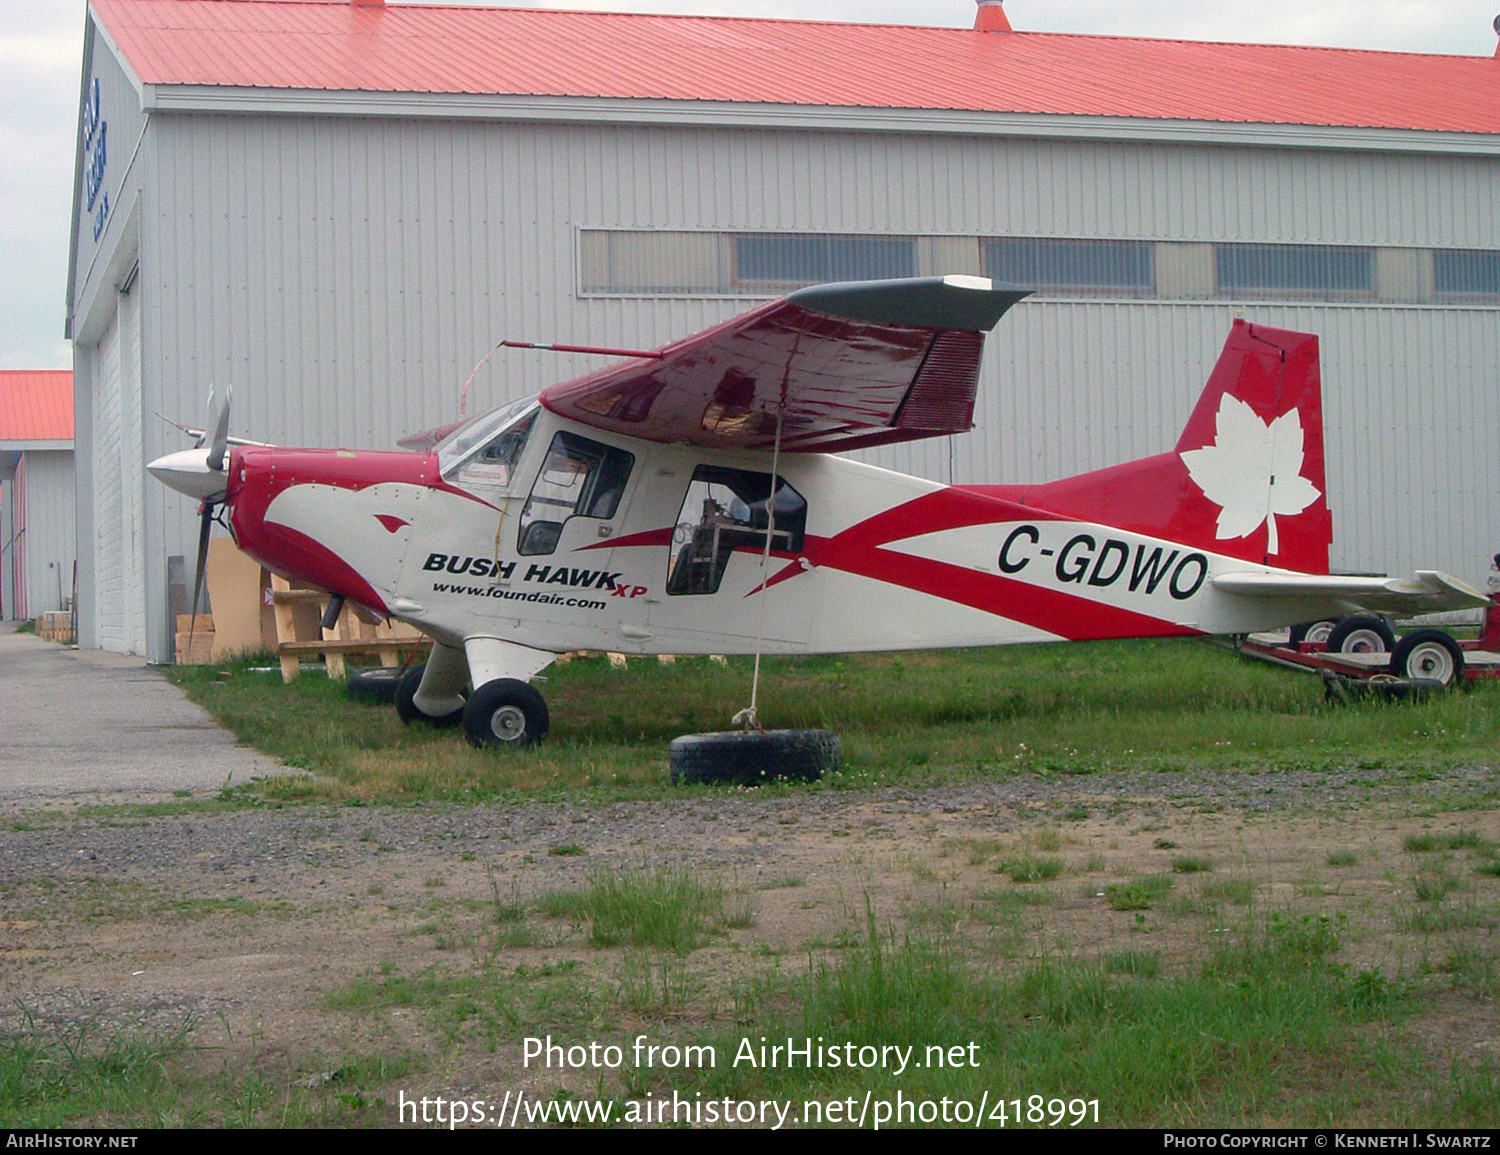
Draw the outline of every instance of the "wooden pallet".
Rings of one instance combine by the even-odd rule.
[[[68,611],[45,611],[42,616],[35,621],[35,631],[38,636],[49,641],[70,644],[75,641],[72,623],[72,614]]]

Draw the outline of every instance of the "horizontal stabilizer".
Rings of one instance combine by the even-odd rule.
[[[1466,609],[1487,606],[1489,601],[1482,593],[1462,581],[1437,571],[1418,571],[1413,579],[1284,573],[1262,573],[1246,572],[1221,575],[1212,579],[1213,586],[1226,593],[1257,598],[1290,598],[1327,599],[1330,603],[1341,604],[1349,612],[1361,610],[1384,613],[1412,614]]]

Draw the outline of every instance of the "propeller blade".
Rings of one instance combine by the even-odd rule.
[[[214,507],[211,503],[205,502],[202,510],[195,579],[191,611],[188,652],[190,654],[205,577]]]
[[[213,433],[207,460],[208,467],[217,472],[223,472],[228,442],[228,431],[232,393],[232,386],[227,390],[225,400],[219,410]]]
[[[195,436],[194,448],[204,448],[208,443],[210,432],[214,427],[215,411],[215,391],[213,386],[211,385],[206,398],[205,421],[201,430],[186,430]]]

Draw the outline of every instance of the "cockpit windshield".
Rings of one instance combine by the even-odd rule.
[[[538,408],[538,397],[533,395],[476,418],[452,432],[436,447],[441,471],[445,478],[456,483],[495,486],[508,486]]]

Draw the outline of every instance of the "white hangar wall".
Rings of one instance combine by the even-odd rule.
[[[586,230],[894,234],[934,238],[1030,236],[1182,242],[1368,245],[1393,249],[1500,249],[1500,163],[1488,157],[906,134],[315,116],[156,114],[142,212],[143,373],[153,410],[197,419],[208,384],[235,386],[235,433],[275,442],[390,447],[400,435],[452,419],[469,370],[502,337],[642,346],[666,341],[730,316],[766,294],[581,292],[580,235]],[[1500,307],[1365,300],[1333,303],[1211,299],[1038,297],[1016,308],[990,340],[974,435],[868,453],[874,461],[946,481],[1042,480],[1166,449],[1173,443],[1234,316],[1320,333],[1323,347],[1336,567],[1397,572],[1434,565],[1477,580],[1500,543],[1500,508],[1485,500],[1484,452],[1500,431]],[[502,351],[475,377],[471,412],[600,364],[594,359]],[[193,553],[194,518],[177,495],[148,486],[148,516],[166,526],[160,556]],[[173,447],[178,435],[154,422],[145,432],[145,456]]]
[[[23,537],[21,574],[15,575],[10,552],[4,559],[7,582],[4,618],[36,618],[47,612],[64,609],[72,593],[75,529],[72,496],[74,489],[73,450],[29,449],[23,453],[16,474],[1,485],[0,512],[6,523],[4,541],[14,551],[18,532]],[[25,588],[14,589],[14,578],[19,576]]]
[[[159,546],[163,523],[147,521],[148,478],[143,470],[156,430],[154,391],[143,375],[142,311],[135,272],[141,250],[141,180],[150,167],[150,136],[136,87],[102,39],[89,38],[89,57],[85,62],[85,108],[97,81],[99,129],[81,157],[85,166],[98,156],[102,177],[93,204],[89,204],[82,167],[76,177],[77,239],[70,272],[70,333],[74,343],[75,471],[79,637],[81,645],[166,659],[165,563]],[[149,626],[155,624],[158,644],[150,648]]]

